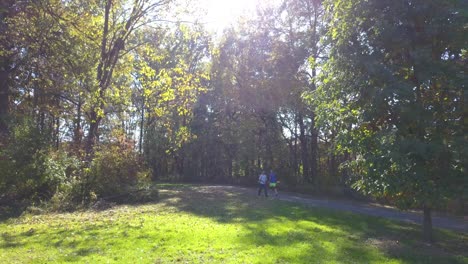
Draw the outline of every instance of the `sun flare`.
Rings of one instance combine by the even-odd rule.
[[[259,1],[257,0],[202,0],[198,3],[206,9],[207,15],[205,19],[207,28],[217,31],[221,30],[236,22],[237,19],[243,15],[247,14],[254,11],[256,6]]]

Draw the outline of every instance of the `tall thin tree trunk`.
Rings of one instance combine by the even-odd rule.
[[[267,166],[269,168],[273,168],[274,159],[273,154],[272,148],[271,145],[270,140],[267,139],[266,148],[267,153],[266,154],[268,163]]]
[[[232,180],[233,178],[233,159],[231,158],[229,158],[228,165],[228,170],[229,180]]]
[[[140,130],[139,143],[139,153],[142,154],[143,134],[144,136],[144,114],[145,102],[145,98],[143,95],[142,99],[141,114]]]
[[[331,153],[330,155],[329,166],[329,170],[330,176],[331,178],[336,179],[338,175],[338,165],[337,163],[335,154]]]
[[[55,120],[55,146],[57,150],[59,149],[60,139],[60,119],[58,116]]]
[[[98,131],[100,122],[102,118],[98,114],[98,110],[103,110],[104,104],[103,102],[104,92],[110,82],[111,74],[112,74],[111,69],[112,66],[110,61],[111,49],[108,49],[109,21],[110,11],[111,13],[112,2],[111,0],[107,0],[105,5],[103,34],[101,42],[101,55],[100,61],[97,68],[97,75],[99,98],[100,103],[92,108],[89,115],[90,117],[90,124],[88,133],[87,137],[86,148],[86,154],[88,159],[91,159],[94,147],[98,140]]]
[[[8,81],[8,73],[5,68],[5,70],[1,70],[0,75],[0,140],[8,135],[8,119],[10,111],[10,97]],[[3,66],[7,63],[1,63],[4,64]]]
[[[310,170],[308,152],[307,142],[307,138],[305,132],[305,126],[302,113],[301,115],[300,113],[298,116],[298,122],[299,126],[300,134],[301,154],[301,159],[303,167],[303,178],[307,180],[308,181],[310,180],[310,176],[309,171]]]
[[[295,124],[294,143],[294,175],[297,182],[298,183],[300,183],[299,174],[298,163],[299,165],[298,158],[298,136],[297,138],[298,133],[298,129],[297,118]]]
[[[431,209],[429,206],[425,205],[424,204],[423,210],[424,214],[423,227],[423,234],[424,238],[427,242],[431,243],[433,242],[432,225]]]
[[[315,114],[312,114],[311,131],[311,152],[310,163],[311,161],[310,168],[310,177],[309,181],[314,184],[317,184],[318,176],[318,132],[315,126]]]
[[[81,97],[78,98],[77,110],[77,114],[76,118],[74,122],[74,127],[73,144],[76,151],[80,150],[81,148],[82,137],[83,135],[81,124],[81,118],[82,112],[81,105],[82,107]]]
[[[45,133],[46,126],[45,125],[45,114],[42,110],[38,110],[40,111],[39,119],[40,123],[40,129],[41,133]]]
[[[98,142],[99,138],[98,132],[99,124],[101,120],[101,118],[97,117],[97,113],[93,110],[90,114],[90,124],[87,137],[86,146],[86,153],[88,157],[91,157],[95,144]]]
[[[291,167],[294,173],[292,176],[294,177],[296,176],[295,173],[296,168],[295,163],[294,148],[293,144],[293,140],[288,140],[287,145],[288,143],[289,155],[289,164]]]

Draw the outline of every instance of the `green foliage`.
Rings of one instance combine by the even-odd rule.
[[[45,202],[52,210],[65,209],[71,209],[72,204],[76,204],[79,200],[78,188],[79,182],[77,178],[77,174],[80,168],[80,161],[63,150],[55,150],[50,147],[50,141],[47,137],[47,133],[42,132],[35,124],[29,121],[25,121],[16,125],[12,130],[11,141],[0,153],[0,184],[0,188],[7,203],[19,202],[23,200],[36,203]],[[50,203],[47,202],[51,199]]]
[[[356,159],[347,163],[354,172],[354,186],[367,193],[378,196],[390,197],[402,208],[426,206],[430,208],[444,202],[448,199],[466,195],[467,186],[466,165],[461,161],[467,158],[467,139],[464,135],[464,108],[466,76],[460,73],[465,71],[462,55],[467,41],[465,22],[467,16],[460,10],[467,10],[466,1],[405,1],[401,2],[363,1],[327,1],[327,8],[331,21],[324,41],[330,44],[330,58],[324,65],[316,101],[318,107],[319,121],[322,128],[333,130],[337,135],[336,150],[353,153]]]
[[[145,132],[144,139],[144,152],[146,161],[151,165],[156,176],[167,175],[169,166],[176,168],[170,172],[184,177],[184,159],[186,148],[198,137],[192,132],[190,124],[192,122],[197,101],[207,90],[209,79],[207,62],[208,50],[210,43],[210,37],[201,25],[185,26],[181,25],[175,28],[158,31],[148,31],[147,36],[152,41],[138,51],[138,59],[135,63],[137,71],[138,80],[142,87],[139,95],[144,103],[143,106],[146,110],[146,116],[142,117],[149,121],[144,128]],[[164,33],[163,37],[158,35]]]
[[[55,191],[54,195],[48,200],[43,202],[43,207],[48,211],[53,211],[51,212],[60,211],[58,212],[67,211],[72,211],[81,207],[82,196],[81,192],[82,184],[81,180],[75,175],[61,182],[59,187]]]
[[[135,153],[132,141],[126,139],[125,135],[118,133],[113,142],[104,144],[97,149],[94,157],[89,168],[86,172],[87,181],[91,190],[99,197],[103,198],[123,195],[129,192],[129,188],[138,184],[149,180],[150,174],[145,168],[139,156]]]
[[[49,211],[71,211],[79,207],[82,200],[82,196],[81,189],[83,184],[81,175],[82,171],[82,162],[76,157],[64,151],[51,152],[49,159],[50,159],[49,166],[51,169],[48,171],[53,171],[56,179],[56,186],[53,192],[53,196],[48,200],[44,201],[44,207]]]
[[[44,133],[31,121],[25,120],[12,128],[10,140],[6,146],[0,150],[0,189],[4,195],[14,197],[18,199],[30,198],[41,199],[48,197],[57,183],[57,178],[62,177],[56,173],[53,158],[49,156],[49,141],[46,133]]]

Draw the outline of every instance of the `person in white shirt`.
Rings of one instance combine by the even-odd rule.
[[[268,197],[267,186],[267,176],[265,172],[263,170],[258,179],[259,187],[258,192],[258,196],[260,196],[262,191],[263,189],[266,197]]]

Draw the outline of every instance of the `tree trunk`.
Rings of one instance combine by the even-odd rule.
[[[73,144],[75,149],[78,150],[81,148],[81,145],[83,133],[81,125],[81,118],[82,112],[81,105],[82,107],[81,97],[78,98],[77,111],[77,115],[74,123],[74,127]]]
[[[98,132],[99,124],[102,118],[98,118],[97,115],[96,111],[92,110],[90,114],[90,124],[88,133],[87,137],[86,148],[86,153],[89,158],[91,158],[95,144],[98,142],[99,137]]]
[[[297,119],[295,123],[294,143],[294,174],[296,181],[296,183],[301,183],[301,181],[299,177],[299,173],[298,164],[299,164],[298,159],[298,136],[297,138],[298,132],[298,130]]]
[[[108,49],[109,20],[109,17],[112,4],[112,0],[107,0],[105,5],[104,20],[103,36],[101,42],[101,56],[100,61],[97,68],[97,74],[99,101],[98,106],[93,107],[90,112],[90,124],[88,133],[87,137],[86,148],[86,154],[88,159],[91,159],[94,147],[98,140],[98,130],[101,119],[98,115],[96,107],[99,107],[102,111],[104,105],[103,101],[104,93],[110,82],[110,79],[112,74],[111,67],[114,67],[111,63],[110,59],[111,48]]]
[[[231,158],[229,158],[228,165],[228,170],[229,180],[232,180],[233,178],[233,159]]]
[[[312,114],[311,131],[311,155],[310,162],[311,160],[310,169],[310,177],[309,182],[314,183],[312,184],[317,184],[318,174],[318,132],[315,126],[315,114]]]
[[[331,178],[336,179],[338,176],[338,167],[336,159],[336,157],[332,152],[330,155],[329,166],[329,170],[330,176]]]
[[[59,149],[60,141],[60,119],[58,116],[55,121],[56,122],[55,125],[55,146],[57,150]]]
[[[38,110],[40,111],[39,118],[39,122],[40,132],[43,134],[45,134],[45,128],[46,130],[45,123],[45,114],[42,110]]]
[[[8,73],[5,68],[5,70],[0,71],[0,140],[8,135],[8,119],[10,110],[9,105],[10,105],[8,79]],[[6,65],[2,65],[2,69],[4,66]],[[7,63],[3,63],[1,64],[5,64]]]
[[[305,127],[302,114],[298,114],[298,121],[300,133],[299,140],[300,138],[301,150],[301,157],[303,168],[303,179],[306,179],[308,182],[310,179],[309,169],[310,170],[308,154],[307,139],[305,133]]]
[[[98,140],[98,130],[100,122],[103,118],[101,114],[98,115],[98,111],[104,111],[105,101],[105,92],[111,84],[114,69],[119,59],[119,54],[125,47],[125,43],[138,22],[146,13],[151,12],[151,6],[145,6],[145,1],[135,1],[131,12],[123,26],[123,28],[119,28],[112,20],[113,6],[116,2],[111,0],[106,0],[105,4],[102,36],[101,43],[100,60],[97,69],[97,74],[96,78],[98,82],[97,93],[99,103],[91,110],[90,115],[91,124],[90,125],[86,150],[88,156],[91,156],[94,145]],[[157,5],[152,5],[154,7]]]
[[[267,158],[266,158],[268,162],[267,161],[266,167],[268,167],[264,169],[273,169],[274,158],[273,155],[271,144],[269,138],[267,138],[266,149],[266,154]]]
[[[349,173],[348,169],[344,168],[341,171],[341,181],[344,187],[345,185],[346,187],[349,177]],[[348,162],[350,159],[350,153],[347,151],[346,151],[343,156],[343,162]]]
[[[432,225],[431,208],[426,205],[424,205],[423,212],[424,212],[423,229],[423,234],[425,241],[427,241],[429,243],[433,243]]]
[[[146,97],[142,96],[141,117],[140,128],[139,145],[139,153],[142,154],[143,134],[144,136],[144,112],[145,102],[145,98]]]
[[[291,167],[294,174],[292,175],[296,180],[296,166],[297,168],[296,162],[296,158],[294,154],[294,151],[293,140],[288,140],[287,145],[288,143],[289,153],[289,163]]]

